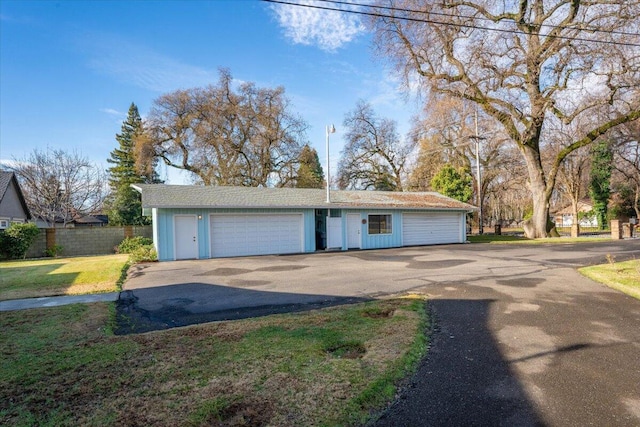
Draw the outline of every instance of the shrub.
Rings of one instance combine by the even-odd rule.
[[[130,252],[129,256],[132,263],[144,262],[157,261],[157,253],[153,245],[145,245],[137,248]]]
[[[140,236],[133,237],[127,237],[120,243],[116,249],[116,252],[122,254],[130,254],[142,247],[152,245],[153,243],[152,239]]]
[[[40,231],[36,225],[32,223],[14,223],[2,233],[0,233],[0,255],[10,259],[24,258],[28,250],[40,232]]]
[[[45,249],[45,255],[48,257],[54,257],[59,256],[63,249],[63,246],[55,244],[52,248]]]

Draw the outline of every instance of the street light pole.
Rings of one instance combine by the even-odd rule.
[[[326,187],[326,202],[330,204],[330,171],[329,148],[329,137],[330,133],[335,133],[335,128],[333,124],[326,126],[326,170],[327,170],[326,174],[327,178]]]
[[[481,236],[483,233],[483,228],[482,189],[481,182],[480,159],[479,153],[480,147],[480,139],[484,139],[479,136],[478,125],[478,108],[476,104],[475,115],[475,135],[473,138],[476,144],[476,168],[477,190],[478,203],[479,213],[479,225],[478,231]]]

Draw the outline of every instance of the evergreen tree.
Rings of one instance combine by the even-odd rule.
[[[472,182],[470,175],[461,170],[459,171],[449,164],[445,164],[432,179],[431,186],[434,190],[448,197],[464,202],[468,202],[472,195],[473,191],[471,186]]]
[[[610,183],[612,167],[613,154],[610,146],[608,142],[603,140],[593,144],[591,152],[592,162],[589,192],[593,205],[593,209],[597,218],[599,228],[604,229],[607,223],[607,207],[610,194]]]
[[[106,161],[114,165],[107,169],[111,191],[111,195],[106,202],[110,225],[143,225],[149,223],[149,219],[142,215],[141,198],[139,193],[129,185],[139,183],[155,183],[160,182],[154,168],[150,168],[151,172],[147,175],[138,173],[136,166],[134,149],[135,145],[135,138],[144,132],[143,123],[136,105],[132,103],[129,109],[127,119],[122,123],[121,133],[116,135],[116,140],[120,145],[110,153],[110,158]]]
[[[297,172],[296,187],[299,188],[324,188],[323,170],[320,163],[317,151],[306,144],[301,151],[299,159],[299,167]]]

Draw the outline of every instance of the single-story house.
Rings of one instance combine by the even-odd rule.
[[[431,192],[331,191],[329,204],[324,189],[226,187],[218,186],[192,186],[153,184],[135,184],[131,186],[141,193],[144,214],[152,216],[154,244],[160,260],[173,260],[256,255],[302,253],[328,249],[368,249],[437,244],[462,243],[466,242],[466,214],[476,209],[471,205]]]
[[[593,212],[593,205],[590,199],[583,199],[578,201],[577,208],[579,214],[583,214],[579,221],[579,225],[582,227],[598,227],[598,222],[596,214],[587,215]],[[570,227],[574,224],[573,209],[571,204],[570,204],[556,212],[554,216],[556,227]]]
[[[14,173],[6,171],[0,171],[0,229],[6,229],[13,223],[24,223],[31,219],[31,215],[25,200],[24,196]]]

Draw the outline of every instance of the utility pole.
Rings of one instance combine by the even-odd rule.
[[[333,124],[326,126],[326,163],[327,167],[326,174],[327,172],[326,193],[326,203],[330,204],[330,159],[329,140],[329,136],[331,133],[335,133],[336,130]]]
[[[478,123],[478,108],[476,104],[475,113],[475,135],[473,138],[476,144],[476,169],[477,191],[477,204],[479,209],[478,216],[478,231],[481,236],[483,233],[483,211],[481,178],[480,163],[480,157],[479,153],[480,149],[480,139],[484,139],[479,136]]]

